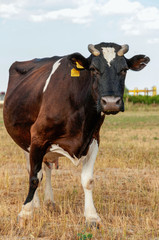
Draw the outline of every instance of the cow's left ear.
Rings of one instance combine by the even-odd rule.
[[[88,59],[87,59],[79,53],[74,53],[70,55],[69,54],[68,59],[70,63],[73,67],[74,68],[80,71],[81,70],[89,69],[89,63]]]
[[[129,69],[136,71],[139,71],[143,69],[147,64],[150,60],[150,58],[144,55],[136,55],[130,59],[126,59],[127,61],[127,62]]]

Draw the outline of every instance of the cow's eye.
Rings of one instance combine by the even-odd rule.
[[[125,76],[127,72],[128,69],[126,67],[124,70],[123,68],[120,72],[120,76],[121,75]]]
[[[92,66],[88,69],[93,72],[97,69],[93,66]]]
[[[91,72],[98,74],[99,72],[99,70],[93,66],[91,66],[90,69]]]

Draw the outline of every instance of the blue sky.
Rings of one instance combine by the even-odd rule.
[[[150,88],[155,85],[158,89],[159,95],[159,76],[158,69],[159,63],[158,59],[159,51],[159,1],[157,0],[105,0],[55,0],[0,0],[0,40],[1,44],[0,51],[0,91],[6,91],[8,79],[8,70],[11,64],[15,61],[21,61],[57,55],[61,56],[75,52],[79,52],[88,58],[89,54],[87,47],[90,43],[96,44],[102,42],[112,42],[120,44],[129,44],[129,51],[125,56],[129,58],[137,54],[144,54],[150,57],[151,61],[145,69],[140,72],[135,72],[129,71],[127,75],[126,85],[130,90],[136,87],[140,89],[145,87]]]

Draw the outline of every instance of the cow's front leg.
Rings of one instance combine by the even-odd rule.
[[[36,190],[34,195],[33,202],[33,208],[36,207],[34,208],[39,208],[40,206],[40,201],[38,195],[38,190]],[[27,170],[30,176],[30,162],[29,153],[25,151],[24,150],[24,154],[26,158],[26,164]]]
[[[45,152],[42,146],[36,144],[32,144],[31,146],[30,153],[30,169],[29,186],[29,190],[28,195],[22,207],[22,209],[18,216],[18,218],[20,225],[23,225],[25,223],[25,219],[32,217],[33,211],[33,200],[35,192],[36,191],[38,186],[41,181],[43,176],[42,171],[42,162]]]
[[[92,193],[94,180],[93,179],[93,171],[94,165],[98,150],[98,144],[95,138],[90,146],[88,153],[85,160],[84,159],[83,166],[81,176],[81,180],[84,191],[85,197],[85,208],[84,213],[86,220],[86,222],[92,224],[90,225],[95,225],[99,223],[100,222],[100,218],[97,213],[93,202],[93,198]]]

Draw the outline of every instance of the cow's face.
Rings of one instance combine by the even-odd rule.
[[[125,85],[125,79],[127,70],[131,69],[137,71],[143,69],[149,61],[150,59],[144,55],[137,55],[130,59],[125,59],[124,55],[128,50],[128,45],[121,46],[113,43],[103,43],[96,45],[89,45],[88,48],[91,53],[92,53],[90,57],[86,60],[83,56],[79,55],[80,56],[76,61],[83,65],[83,67],[89,71],[91,76],[92,95],[96,103],[98,112],[103,112],[106,114],[115,114],[120,111],[124,111],[124,106],[123,97]]]

